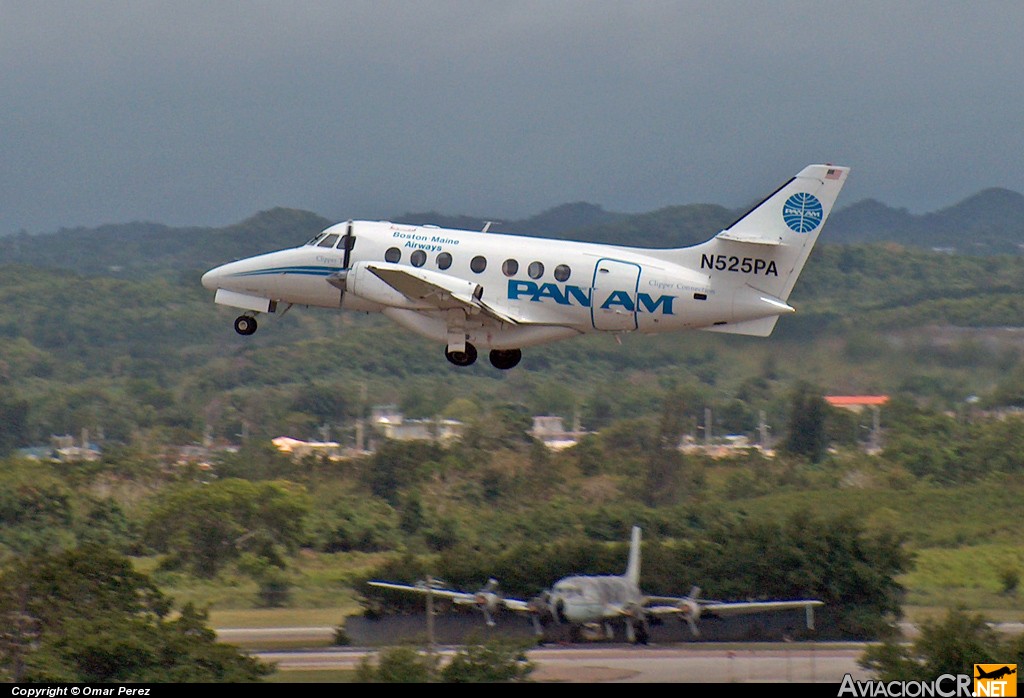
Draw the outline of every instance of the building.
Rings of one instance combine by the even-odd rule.
[[[300,460],[309,455],[325,456],[332,459],[338,458],[341,453],[341,447],[337,442],[329,441],[304,441],[284,436],[280,436],[272,440],[273,445],[282,453],[288,455],[294,460]]]
[[[371,412],[371,423],[385,439],[402,441],[415,440],[437,441],[444,443],[461,438],[465,425],[460,421],[452,419],[406,419],[394,404],[374,407]]]
[[[533,425],[529,433],[536,439],[542,442],[550,449],[559,450],[573,446],[584,436],[589,432],[584,431],[577,426],[571,431],[565,429],[563,417],[549,415],[533,416]]]
[[[859,414],[868,409],[872,411],[872,427],[866,451],[871,454],[878,454],[881,450],[881,436],[880,413],[881,407],[889,402],[889,395],[861,395],[859,396],[825,396],[825,400],[830,406]]]

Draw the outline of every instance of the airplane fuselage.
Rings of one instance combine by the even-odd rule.
[[[225,264],[204,276],[204,285],[272,302],[367,312],[382,312],[396,322],[431,339],[444,342],[448,333],[448,317],[432,303],[411,300],[357,267],[362,261],[412,267],[481,286],[480,299],[514,320],[529,318],[529,323],[500,323],[487,316],[466,317],[467,340],[483,348],[501,349],[520,348],[589,332],[653,333],[705,327],[778,315],[792,310],[744,284],[712,285],[714,276],[741,278],[778,275],[775,262],[757,257],[694,252],[689,264],[674,264],[652,256],[644,249],[376,222],[359,221],[328,227],[320,241],[331,239],[333,248],[310,244]],[[355,269],[355,292],[327,284],[328,276]],[[346,266],[345,250],[337,246],[351,226],[351,246]]]
[[[572,623],[585,624],[624,619],[624,609],[643,609],[644,598],[637,586],[622,576],[575,576],[562,579],[551,588],[551,602],[560,619]]]
[[[235,330],[246,336],[256,331],[256,313],[275,312],[280,304],[379,312],[405,328],[446,345],[445,353],[450,362],[464,367],[476,361],[478,348],[490,350],[491,364],[504,370],[519,364],[522,348],[590,333],[655,333],[694,329],[768,337],[780,316],[795,311],[786,302],[849,170],[825,165],[809,165],[741,218],[703,244],[677,249],[649,249],[368,221],[351,221],[332,226],[304,245],[222,265],[204,274],[202,285],[217,292],[214,301],[248,311],[235,320]]]

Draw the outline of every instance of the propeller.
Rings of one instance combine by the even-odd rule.
[[[488,579],[487,584],[474,594],[474,602],[484,615],[485,621],[487,626],[492,627],[496,625],[492,615],[501,607],[503,600],[502,596],[498,591],[498,581],[493,577]]]
[[[543,636],[543,624],[550,619],[557,623],[560,622],[556,610],[552,607],[550,591],[546,590],[540,594],[532,598],[527,602],[527,606],[530,612],[531,621],[537,636]]]
[[[699,630],[696,622],[699,618],[701,613],[701,607],[699,602],[699,598],[701,591],[700,587],[694,586],[687,597],[682,600],[679,605],[683,612],[682,619],[688,624],[692,634],[695,637],[699,637]]]
[[[347,290],[347,282],[348,270],[344,270],[340,271],[334,272],[325,277],[328,283],[343,291]]]
[[[646,612],[642,604],[630,603],[623,610],[626,620],[625,624],[626,638],[629,643],[634,644],[638,642],[646,645],[649,634],[648,620]]]

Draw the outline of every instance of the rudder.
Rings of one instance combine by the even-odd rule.
[[[764,275],[751,280],[750,285],[783,301],[787,300],[847,178],[850,168],[830,165],[810,165],[708,242],[694,249],[707,254],[710,247],[716,254],[727,253],[738,254],[752,250],[760,252],[757,256],[775,265],[776,276]]]

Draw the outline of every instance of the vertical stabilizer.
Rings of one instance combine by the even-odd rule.
[[[631,542],[627,568],[625,574],[626,579],[635,586],[639,587],[640,569],[641,539],[641,528],[638,526],[633,526],[631,536]]]
[[[768,197],[702,247],[702,251],[712,252],[742,257],[747,255],[762,259],[774,265],[775,274],[755,275],[750,285],[783,301],[787,300],[805,263],[846,180],[850,168],[828,165],[812,165],[807,167]]]
[[[713,282],[719,279],[725,282],[722,286],[744,286],[784,306],[849,174],[849,168],[831,165],[811,165],[806,167],[712,239],[693,247],[656,251],[655,255],[665,260],[706,273]],[[775,323],[776,317],[760,319],[713,328],[717,331],[768,336]]]

